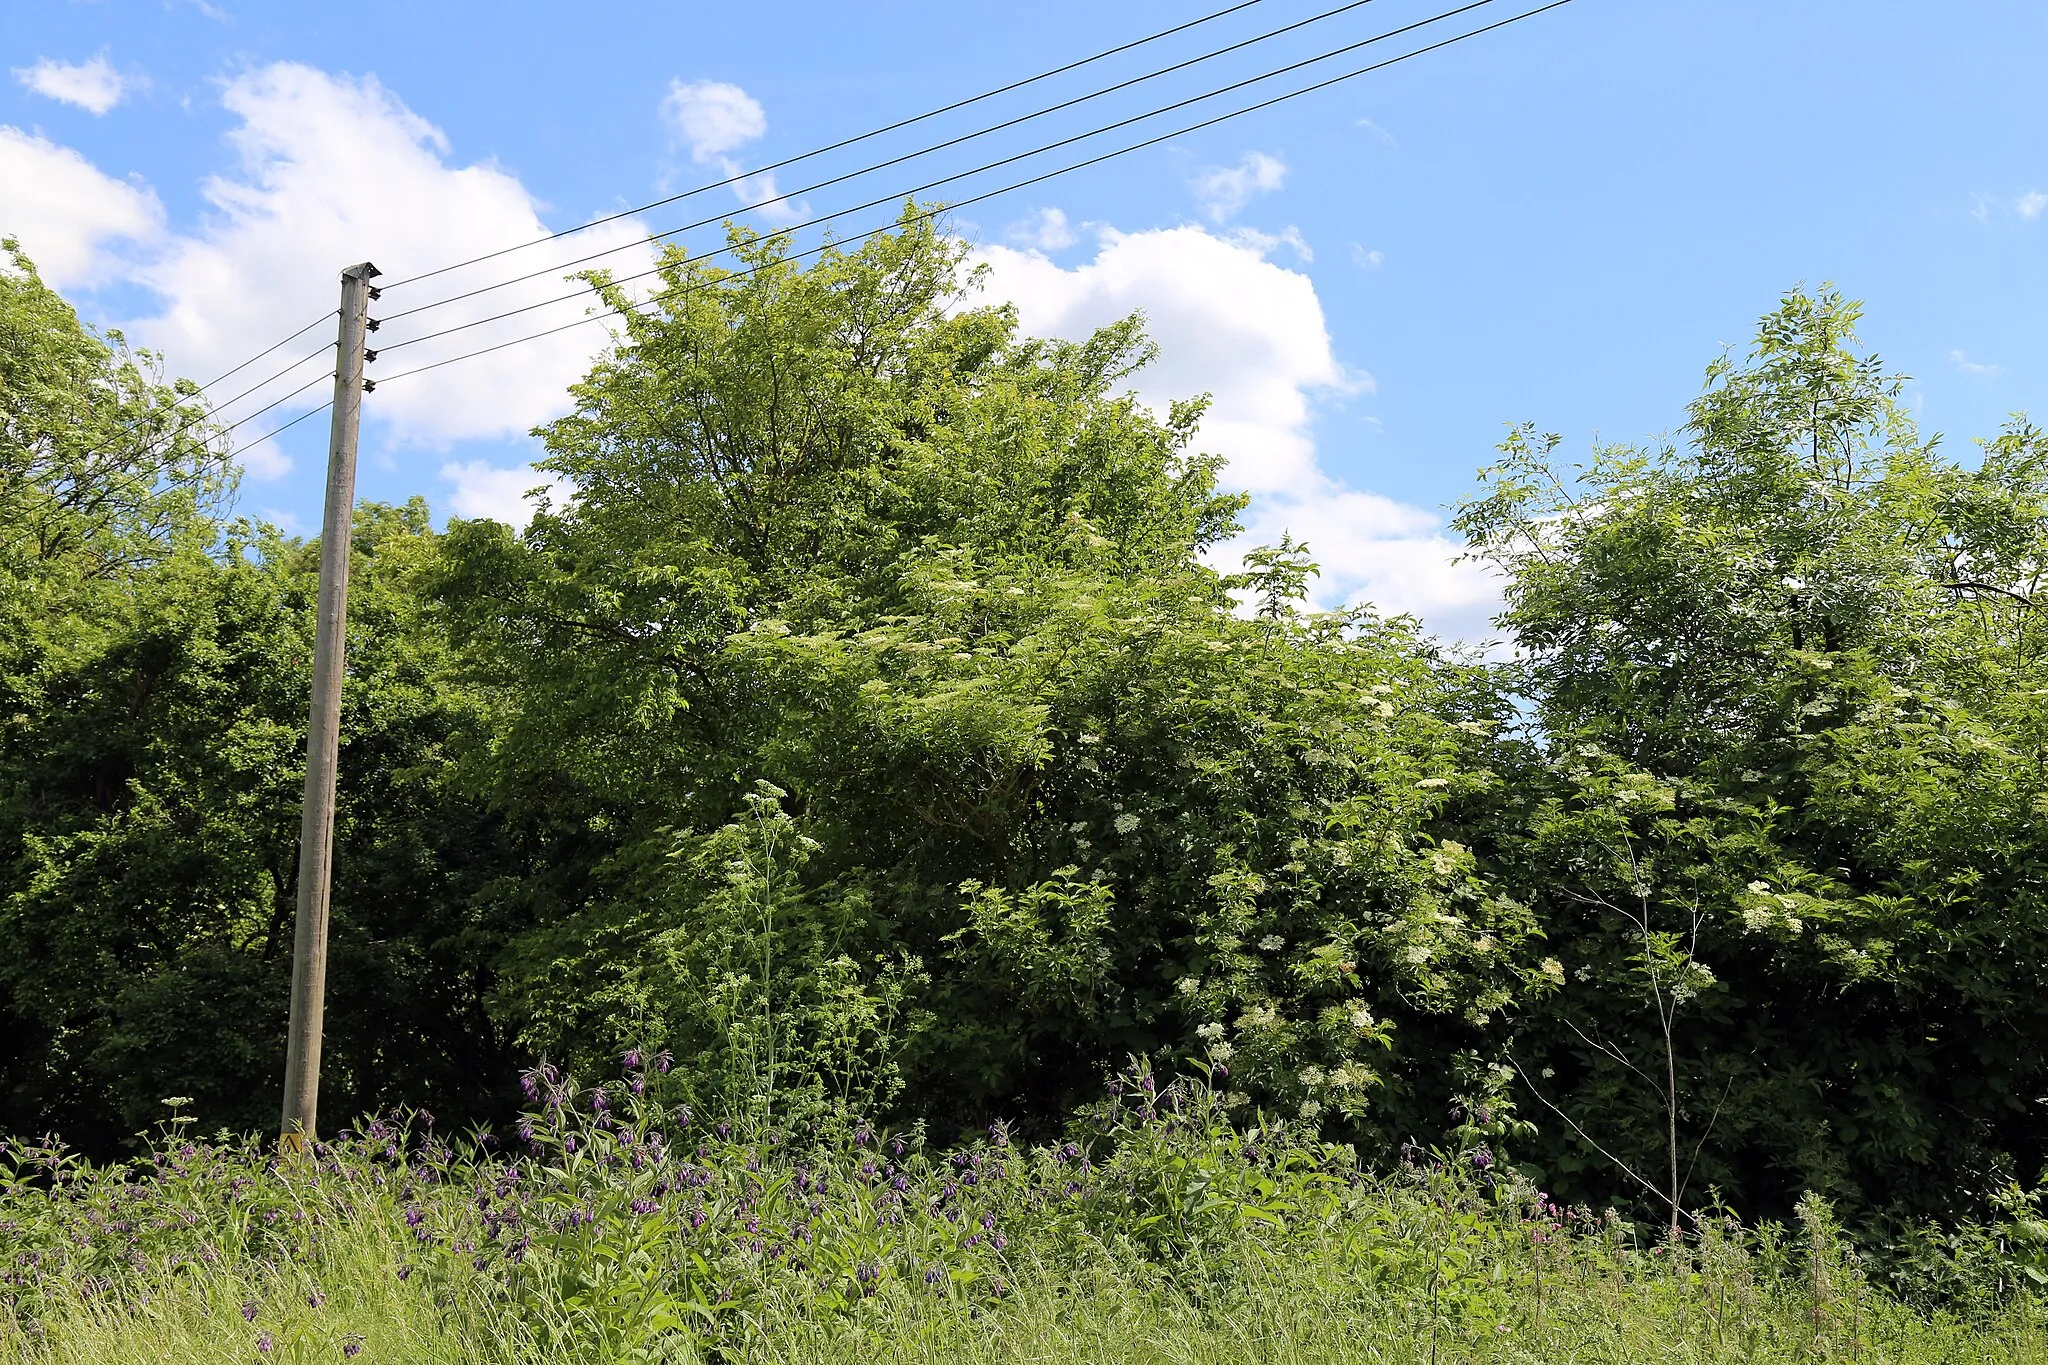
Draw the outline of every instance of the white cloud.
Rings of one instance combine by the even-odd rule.
[[[1356,121],[1356,126],[1367,131],[1390,148],[1398,148],[1398,143],[1392,134],[1374,121],[1368,118],[1361,118]]]
[[[15,231],[59,287],[92,287],[118,281],[149,290],[161,300],[158,310],[124,325],[130,335],[163,352],[173,373],[208,380],[335,307],[340,269],[367,258],[383,268],[382,284],[549,234],[538,203],[514,176],[491,164],[453,165],[445,136],[372,78],[337,77],[303,65],[280,63],[249,71],[222,87],[222,103],[239,121],[226,137],[236,163],[199,187],[212,212],[193,234],[168,233],[155,195],[105,175],[73,150],[0,126],[0,231]],[[377,379],[590,316],[589,292],[561,277],[576,258],[615,249],[597,263],[631,275],[652,263],[640,224],[622,220],[388,292],[371,310],[386,323],[372,338],[382,357],[368,372]],[[365,405],[366,423],[388,447],[443,447],[454,440],[514,436],[569,409],[567,389],[610,338],[600,320],[380,387]],[[318,328],[222,387],[219,402],[301,356],[302,366],[224,412],[233,421],[321,374],[330,344]],[[316,381],[306,392],[233,433],[242,441],[325,401],[331,388]],[[410,318],[398,313],[529,271],[537,277]],[[290,467],[281,450],[264,444],[243,455],[253,477],[275,477]],[[407,340],[466,323],[480,324],[414,345]],[[487,323],[485,318],[529,305],[533,310]]]
[[[1354,242],[1351,249],[1352,258],[1355,264],[1365,269],[1377,269],[1383,264],[1384,258],[1383,253],[1376,249],[1368,249]]]
[[[1967,374],[1989,377],[2001,375],[2003,371],[2001,365],[1975,362],[1969,360],[1964,351],[1957,349],[1950,352],[1950,359],[1958,370]]]
[[[14,68],[14,74],[26,88],[45,97],[76,106],[96,115],[103,115],[120,103],[125,91],[124,79],[112,66],[104,52],[83,63],[67,63],[48,58],[39,59],[32,67]]]
[[[1045,252],[1059,251],[1076,244],[1078,237],[1066,214],[1055,206],[1039,210],[1028,218],[1011,225],[1005,231],[1005,238],[1014,244]]]
[[[1268,233],[1246,226],[1240,226],[1231,230],[1226,239],[1263,257],[1269,255],[1277,248],[1284,245],[1290,249],[1298,263],[1308,264],[1314,261],[1314,252],[1297,227],[1291,225],[1276,233]]]
[[[2002,217],[2009,212],[2024,221],[2032,221],[2048,209],[2048,192],[2032,190],[2009,198],[2003,196],[1980,193],[1972,194],[1971,215],[1981,223],[1989,224],[1994,216]]]
[[[454,486],[448,501],[455,517],[498,520],[516,528],[525,528],[540,502],[551,501],[559,507],[566,499],[569,485],[558,476],[543,473],[528,465],[496,468],[481,460],[442,465],[440,478]]]
[[[1460,547],[1443,535],[1437,514],[1348,486],[1322,469],[1311,428],[1315,398],[1370,390],[1371,377],[1347,371],[1334,352],[1313,282],[1305,275],[1273,263],[1258,244],[1189,226],[1137,233],[1104,232],[1095,259],[1066,270],[1040,255],[997,246],[976,253],[991,266],[987,293],[1017,305],[1022,329],[1029,334],[1076,338],[1140,309],[1161,349],[1160,360],[1133,378],[1138,397],[1160,410],[1173,399],[1208,391],[1213,401],[1197,435],[1197,447],[1226,457],[1225,483],[1254,493],[1244,536],[1218,556],[1227,562],[1253,545],[1276,543],[1287,530],[1307,541],[1324,571],[1318,602],[1370,601],[1387,612],[1415,612],[1439,633],[1481,639],[1498,604],[1497,588],[1483,569],[1454,563]]]
[[[49,284],[60,289],[82,289],[110,278],[121,266],[112,253],[114,243],[150,242],[161,234],[164,212],[155,195],[146,189],[106,175],[76,151],[10,126],[0,125],[0,236],[15,235]]]
[[[1278,190],[1284,184],[1287,168],[1280,160],[1264,152],[1247,152],[1235,167],[1204,167],[1189,181],[1190,187],[1213,221],[1221,224],[1240,211],[1254,196]]]
[[[336,77],[303,65],[280,63],[242,75],[225,86],[222,104],[242,121],[227,137],[238,158],[235,170],[201,185],[213,214],[196,235],[172,237],[134,276],[166,301],[161,312],[131,325],[131,331],[166,353],[178,371],[209,378],[335,305],[340,268],[367,259],[381,266],[384,283],[548,234],[537,203],[516,178],[494,165],[449,165],[447,138],[372,78]],[[387,293],[371,313],[390,320],[373,338],[382,358],[368,370],[375,379],[580,319],[591,309],[589,295],[561,277],[571,259],[612,248],[624,249],[596,263],[630,274],[652,262],[637,223],[624,220]],[[568,409],[566,389],[609,337],[601,321],[379,387],[364,414],[395,445],[441,446],[454,439],[516,435]],[[532,272],[538,277],[412,318],[394,315],[512,275]],[[228,414],[237,415],[316,375],[329,362],[324,354]],[[567,295],[564,301],[410,346],[407,339]],[[326,399],[318,383],[299,400],[256,422],[255,429]],[[321,346],[317,331],[295,343],[281,358],[313,353]]]
[[[789,203],[779,194],[773,174],[742,176],[743,167],[730,154],[765,135],[768,126],[764,108],[741,87],[725,82],[709,81],[687,82],[673,79],[659,109],[678,147],[687,150],[693,163],[717,169],[722,175],[737,182],[731,187],[740,202],[774,220],[791,223],[809,215],[806,207]]]
[[[664,115],[688,147],[693,159],[701,164],[710,164],[766,134],[767,124],[764,108],[741,88],[728,83],[708,81],[686,83],[673,80],[661,107]]]

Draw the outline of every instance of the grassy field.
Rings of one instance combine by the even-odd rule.
[[[1790,1230],[1701,1218],[1676,1242],[1597,1211],[1560,1209],[1482,1150],[1415,1160],[1371,1175],[1348,1154],[1276,1129],[1233,1129],[1198,1088],[1157,1090],[1139,1073],[1071,1143],[1024,1149],[998,1128],[983,1141],[944,1152],[857,1124],[821,1125],[801,1139],[699,1127],[639,1105],[632,1086],[583,1091],[550,1074],[534,1078],[535,1108],[512,1153],[436,1140],[426,1122],[382,1121],[286,1162],[256,1144],[199,1140],[174,1121],[148,1157],[128,1167],[91,1167],[50,1148],[10,1145],[0,1168],[0,1358],[42,1362],[443,1362],[740,1361],[1155,1362],[1744,1361],[2048,1362],[2048,1310],[1992,1265],[1937,1309],[1881,1292],[1815,1200]]]

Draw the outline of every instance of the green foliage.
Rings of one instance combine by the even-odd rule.
[[[1559,959],[1561,990],[1523,1019],[1520,1049],[1550,1064],[1538,1093],[1582,1128],[1560,1124],[1531,1156],[1567,1189],[1605,1184],[1616,1160],[1640,1170],[1663,1168],[1666,1148],[1692,1171],[1690,1189],[1719,1186],[1751,1209],[1787,1210],[1800,1190],[1823,1190],[1861,1218],[1963,1214],[2046,1159],[2037,1097],[2048,1087],[2039,829],[2044,793],[2036,581],[2045,547],[2043,437],[2019,420],[1970,469],[1942,459],[1896,402],[1900,382],[1854,345],[1855,306],[1829,291],[1792,294],[1763,322],[1751,357],[1715,363],[1679,444],[1655,450],[1603,449],[1581,470],[1557,466],[1553,441],[1518,429],[1458,528],[1507,575],[1508,614],[1549,775],[1522,791],[1530,813],[1502,874],[1530,891]],[[1684,1007],[1666,1035],[1640,989],[1645,952],[1686,973]],[[1672,1095],[1684,1113],[1677,1140],[1649,1120]]]
[[[907,1110],[953,1125],[1014,1107],[1050,1119],[1129,1051],[1171,1060],[1211,1025],[1231,1032],[1242,1096],[1366,1115],[1374,1086],[1388,1093],[1387,1141],[1441,1109],[1441,1080],[1423,1045],[1434,1032],[1474,1047],[1529,971],[1516,955],[1534,927],[1519,904],[1482,886],[1467,849],[1432,832],[1445,802],[1489,788],[1487,732],[1506,710],[1481,673],[1439,661],[1406,628],[1361,611],[1310,617],[1297,608],[1310,567],[1291,542],[1231,580],[1202,563],[1242,502],[1215,491],[1216,461],[1188,450],[1199,402],[1156,418],[1115,386],[1151,354],[1133,319],[1075,345],[1018,339],[1011,311],[976,307],[960,286],[960,248],[913,216],[900,232],[797,270],[780,241],[735,237],[744,275],[667,256],[665,311],[626,314],[628,340],[577,388],[578,411],[544,430],[550,469],[572,492],[519,537],[486,522],[451,529],[441,587],[476,683],[492,692],[498,729],[475,771],[493,790],[546,789],[604,832],[592,899],[562,904],[513,945],[502,995],[529,1045],[586,1061],[648,1036],[677,1037],[685,1071],[710,1071],[782,1034],[743,1023],[750,1008],[777,1009],[802,1036],[822,972],[837,963],[855,1000],[887,1001]],[[775,784],[787,850],[776,888],[725,879],[738,841],[763,848],[752,782]],[[1234,612],[1238,589],[1262,600],[1256,620]]]
[[[1973,1263],[1969,1297],[1944,1308],[1917,1308],[1872,1282],[1821,1199],[1803,1201],[1795,1229],[1712,1216],[1680,1238],[1645,1237],[1611,1211],[1567,1210],[1481,1160],[1417,1158],[1376,1177],[1299,1125],[1231,1126],[1213,1090],[1134,1069],[1066,1142],[1030,1147],[1001,1129],[949,1151],[857,1124],[792,1144],[777,1134],[699,1131],[651,1103],[661,1068],[632,1056],[625,1082],[584,1090],[551,1069],[536,1073],[523,1153],[503,1156],[435,1139],[419,1125],[374,1119],[296,1163],[197,1133],[175,1115],[142,1161],[95,1167],[49,1147],[0,1153],[0,1218],[13,1254],[0,1276],[0,1350],[23,1362],[230,1359],[509,1362],[920,1360],[1129,1360],[1777,1362],[1868,1358],[1911,1363],[2048,1360],[2048,1321],[2037,1293],[2011,1283],[2012,1256]]]
[[[517,1065],[545,1053],[583,1069],[656,1036],[676,1052],[660,1098],[792,1142],[867,1114],[950,1138],[1013,1117],[1022,1136],[1058,1133],[1128,1056],[1161,1078],[1202,1073],[1221,1116],[1284,1116],[1388,1164],[1417,1141],[1511,1158],[1521,1177],[1706,1238],[1708,1200],[1757,1218],[1838,1217],[1895,1272],[1952,1298],[2031,1283],[2048,1059],[2040,823],[2048,811],[2048,716],[2037,605],[2048,543],[2048,438],[2021,418],[1964,462],[1915,431],[1894,376],[1855,342],[1856,307],[1831,290],[1787,294],[1747,354],[1718,360],[1674,441],[1563,463],[1556,439],[1517,427],[1456,527],[1503,576],[1512,662],[1476,663],[1365,607],[1311,612],[1312,549],[1287,537],[1224,574],[1211,565],[1244,504],[1195,445],[1201,398],[1155,414],[1127,391],[1153,351],[1136,316],[1074,343],[1021,337],[1013,310],[981,306],[960,246],[910,209],[898,231],[799,265],[783,240],[736,234],[730,270],[668,253],[658,310],[636,309],[599,275],[623,332],[540,436],[563,493],[524,530],[459,520],[437,534],[423,506],[358,508],[326,1063],[330,1110],[399,1099],[502,1125]],[[12,247],[0,290],[0,1120],[0,1128],[64,1130],[104,1154],[145,1123],[163,1089],[188,1093],[208,1125],[267,1128],[275,1109],[317,548],[231,516],[233,481],[196,390],[78,320]],[[1194,1159],[1161,1151],[1127,1190],[1179,1254],[1207,1190],[1259,1201]]]

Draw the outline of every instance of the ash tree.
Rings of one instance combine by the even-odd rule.
[[[1457,1093],[1498,1086],[1491,1042],[1511,1001],[1541,984],[1526,906],[1489,888],[1458,831],[1498,804],[1502,700],[1485,671],[1438,656],[1405,621],[1304,607],[1313,566],[1291,541],[1226,576],[1206,556],[1235,532],[1243,498],[1219,490],[1219,461],[1193,449],[1201,398],[1154,414],[1125,390],[1153,351],[1136,316],[1075,343],[1021,337],[1012,310],[980,304],[960,246],[909,209],[898,231],[799,265],[783,240],[735,234],[731,269],[667,253],[657,305],[640,309],[599,278],[624,335],[575,390],[576,410],[542,430],[553,499],[522,533],[482,520],[450,527],[438,590],[494,725],[466,777],[504,807],[547,805],[564,850],[548,877],[516,891],[535,918],[503,956],[496,1009],[531,1049],[592,1064],[628,1045],[668,1045],[679,1090],[699,1102],[789,1119],[831,1101],[954,1127],[996,1114],[1053,1122],[1131,1055],[1210,1065],[1234,1098],[1386,1140],[1442,1131]]]
[[[1557,990],[1517,1021],[1523,1107],[1546,1121],[1531,1158],[1560,1189],[1590,1197],[1630,1171],[1668,1205],[1719,1190],[1747,1211],[1786,1215],[1802,1191],[1821,1191],[1864,1220],[1959,1214],[2040,1169],[2048,1059],[2048,927],[2041,820],[2048,806],[2042,574],[2048,543],[2048,440],[2021,419],[1963,463],[1920,435],[1899,400],[1901,381],[1856,342],[1857,305],[1828,290],[1790,293],[1761,323],[1751,352],[1716,361],[1677,441],[1652,448],[1607,447],[1574,467],[1531,428],[1517,429],[1456,525],[1503,574],[1519,682],[1549,774],[1524,788],[1526,813],[1496,872],[1529,897],[1556,953]]]

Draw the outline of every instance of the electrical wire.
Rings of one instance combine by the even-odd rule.
[[[195,427],[211,419],[220,411],[256,393],[334,347],[335,343],[325,341],[316,349],[237,394],[200,412],[189,414],[161,438],[173,441]],[[146,420],[138,420],[119,430],[82,452],[77,458],[83,459],[99,453],[146,425]],[[336,315],[337,310],[319,319],[236,367],[239,370],[273,352],[313,327]],[[210,382],[216,384],[236,372],[232,370]],[[311,385],[302,385],[294,394]]]
[[[779,229],[784,235],[906,198],[1136,124],[1319,64],[1497,2],[1493,0],[1471,0],[1467,4],[1258,75],[959,172]],[[587,297],[586,288],[387,344],[379,349],[382,354],[542,308]],[[660,274],[661,266],[616,279],[618,285]],[[705,253],[697,259],[707,260],[731,253],[735,248],[730,245]],[[1174,137],[1212,125],[1213,119],[1163,136]],[[1137,150],[1157,143],[1155,138],[1124,150]],[[1005,188],[1022,188],[1036,179]],[[1267,107],[1257,104],[1240,113]]]
[[[1001,132],[1163,77],[1325,21],[1371,4],[1375,0],[1348,0],[1344,4],[1297,21],[1181,61],[1001,122],[776,195],[779,201],[787,201]],[[557,275],[573,267],[717,223],[730,216],[724,213],[649,235],[558,264],[482,286],[406,310],[384,315],[380,321],[387,323],[547,275]],[[1338,49],[1313,60],[1324,60],[1350,49]],[[1283,68],[1259,80],[1293,69]]]
[[[332,407],[334,401],[330,399],[321,404],[244,443],[233,448],[228,454],[227,459],[232,460],[272,439],[294,426]]]
[[[941,116],[1190,30],[1254,6],[1263,0],[1241,0],[1224,8],[1149,35],[923,113],[720,180],[618,212],[523,243],[516,244],[381,286],[388,291],[520,250],[542,244],[714,190],[723,188]]]
[[[335,372],[330,370],[326,373],[318,376],[270,403],[221,429],[215,435],[224,436],[245,424],[283,404],[314,385],[335,378]]]
[[[286,337],[203,385],[198,386],[196,392],[203,393],[245,368],[265,358],[313,328],[337,316],[339,310],[334,308]]]
[[[861,240],[878,236],[906,222],[926,222],[944,213],[1083,169],[1331,87],[1563,7],[1573,0],[1553,1],[1399,55],[1119,149],[871,230]],[[609,320],[613,313],[594,313],[573,321],[379,378],[382,385],[519,345],[596,321]],[[662,292],[627,308],[633,313],[713,284],[746,277],[765,267],[756,266],[710,281]],[[806,259],[834,249],[842,244],[831,242],[780,258],[774,264]],[[1474,8],[1492,0],[1476,0],[1475,4],[1448,11],[1424,24]]]

